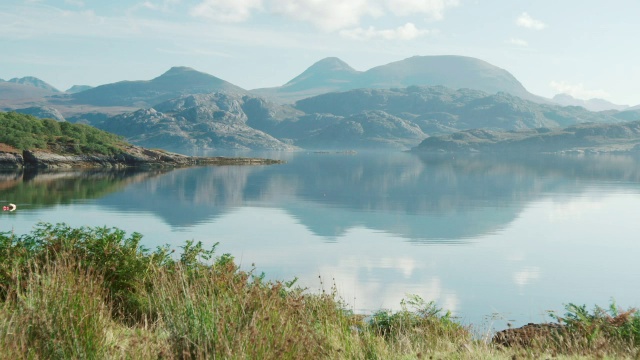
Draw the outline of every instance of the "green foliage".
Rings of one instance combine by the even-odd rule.
[[[636,346],[640,346],[640,313],[635,309],[621,310],[613,300],[608,309],[597,306],[596,305],[591,313],[584,305],[578,305],[571,303],[565,306],[566,312],[563,318],[555,314],[551,314],[552,318],[565,325],[566,330],[571,334],[586,339],[587,346],[599,346],[603,341],[608,342],[618,342],[632,344]]]
[[[5,355],[10,353],[19,354],[28,358],[55,359],[92,359],[105,358],[110,343],[106,331],[110,321],[110,310],[105,300],[104,290],[95,274],[79,271],[77,265],[68,261],[56,264],[49,263],[33,268],[31,272],[19,280],[20,286],[15,290],[18,301],[6,301],[0,305],[0,347]]]
[[[388,310],[381,310],[374,313],[369,322],[369,326],[377,333],[386,337],[395,336],[420,329],[426,331],[445,337],[452,336],[456,336],[460,334],[466,335],[466,332],[460,324],[454,321],[449,310],[443,313],[441,308],[437,307],[434,301],[427,302],[418,295],[408,295],[408,299],[401,300],[401,310],[395,313]]]
[[[21,150],[42,149],[49,149],[65,153],[84,154],[118,154],[122,152],[121,147],[126,144],[119,136],[82,124],[73,124],[66,122],[60,122],[50,119],[39,119],[32,116],[11,112],[6,113],[0,113],[0,143],[5,143]]]
[[[158,248],[154,253],[140,246],[142,236],[136,232],[127,238],[124,231],[113,228],[72,228],[64,224],[51,225],[42,223],[37,225],[32,233],[18,237],[5,233],[0,233],[0,297],[5,298],[18,289],[19,281],[15,274],[26,276],[36,268],[49,263],[54,263],[61,259],[71,259],[86,271],[93,271],[100,275],[108,296],[113,303],[115,312],[129,318],[139,317],[146,312],[144,297],[140,296],[141,290],[148,285],[148,274],[155,267],[172,263],[167,248]]]
[[[141,234],[128,235],[115,227],[73,228],[63,224],[40,224],[29,234],[19,236],[4,231],[0,236],[0,359],[136,358],[193,359],[219,358],[264,359],[324,358],[329,359],[389,359],[444,358],[468,359],[521,358],[522,350],[499,349],[473,339],[469,331],[434,303],[413,294],[402,301],[400,312],[377,311],[369,321],[347,309],[337,297],[335,286],[330,293],[307,294],[305,289],[293,287],[296,281],[267,281],[264,276],[240,270],[229,253],[215,257],[216,244],[207,250],[201,242],[186,241],[179,256],[173,256],[168,245],[152,251],[141,246]],[[612,356],[616,358],[636,355],[639,346],[640,318],[634,310],[621,311],[614,303],[607,311],[598,307],[591,313],[585,307],[569,304],[564,318],[556,317],[568,331],[532,350],[526,349],[525,355],[534,358],[563,353],[578,354],[587,358]]]

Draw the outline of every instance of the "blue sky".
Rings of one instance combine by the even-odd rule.
[[[600,97],[616,103],[634,105],[640,104],[640,21],[640,0],[591,1],[509,0],[173,0],[123,1],[59,0],[3,0],[0,7],[0,78],[36,76],[63,90],[75,84],[97,85],[124,80],[146,80],[157,76],[174,66],[189,66],[219,77],[247,89],[282,85],[325,56],[337,56],[359,71],[416,55],[436,55],[451,54],[477,57],[509,71],[531,92],[548,97],[560,92],[566,92],[580,98]]]

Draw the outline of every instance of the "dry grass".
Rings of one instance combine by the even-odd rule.
[[[373,314],[370,321],[345,309],[335,291],[317,294],[295,287],[294,282],[269,282],[251,272],[240,271],[229,254],[214,258],[212,250],[204,250],[200,244],[187,242],[179,259],[173,259],[165,247],[152,252],[139,247],[140,235],[127,236],[115,229],[74,229],[61,225],[42,225],[31,234],[20,237],[0,233],[0,359],[83,359],[88,358],[181,359],[537,359],[638,358],[639,346],[634,328],[640,321],[634,310],[618,311],[614,306],[607,312],[596,310],[592,314],[580,307],[570,308],[562,320],[564,332],[557,336],[548,336],[525,346],[504,347],[473,338],[470,331],[431,303],[413,295],[403,302],[401,312],[380,311]]]

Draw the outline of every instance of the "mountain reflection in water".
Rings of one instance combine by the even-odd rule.
[[[366,310],[397,306],[406,293],[415,293],[465,315],[464,320],[476,322],[496,311],[501,314],[496,327],[511,319],[514,323],[546,320],[543,312],[569,302],[605,305],[612,296],[623,306],[637,306],[640,291],[626,285],[640,276],[640,267],[631,255],[639,249],[633,238],[640,228],[634,214],[640,211],[640,163],[634,158],[622,156],[518,156],[423,156],[407,153],[275,153],[289,162],[284,165],[200,167],[163,171],[89,171],[24,173],[0,172],[0,199],[27,205],[13,214],[0,214],[2,229],[26,233],[36,221],[64,221],[72,225],[106,225],[144,233],[147,247],[193,239],[210,244],[221,241],[221,252],[231,252],[244,267],[253,262],[270,277],[287,278],[299,277],[301,285],[318,288],[318,275],[334,279],[345,299],[357,309]]]

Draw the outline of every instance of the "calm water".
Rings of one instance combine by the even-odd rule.
[[[171,171],[0,173],[0,203],[17,203],[17,212],[0,212],[0,230],[26,233],[38,222],[64,222],[74,226],[112,226],[144,234],[145,246],[152,247],[167,243],[177,246],[189,238],[208,244],[220,242],[219,253],[230,252],[245,269],[253,263],[270,278],[289,280],[297,276],[300,284],[316,292],[335,283],[341,296],[359,313],[384,308],[399,309],[400,300],[408,294],[416,294],[456,313],[464,323],[474,323],[477,330],[502,329],[508,320],[515,325],[549,320],[547,310],[562,310],[565,303],[607,306],[613,297],[620,306],[640,306],[640,261],[640,163],[629,157],[539,157],[535,158],[425,157],[396,152],[347,154],[325,153],[284,153],[268,155],[289,161],[286,165],[249,167],[232,166],[182,169]]]

